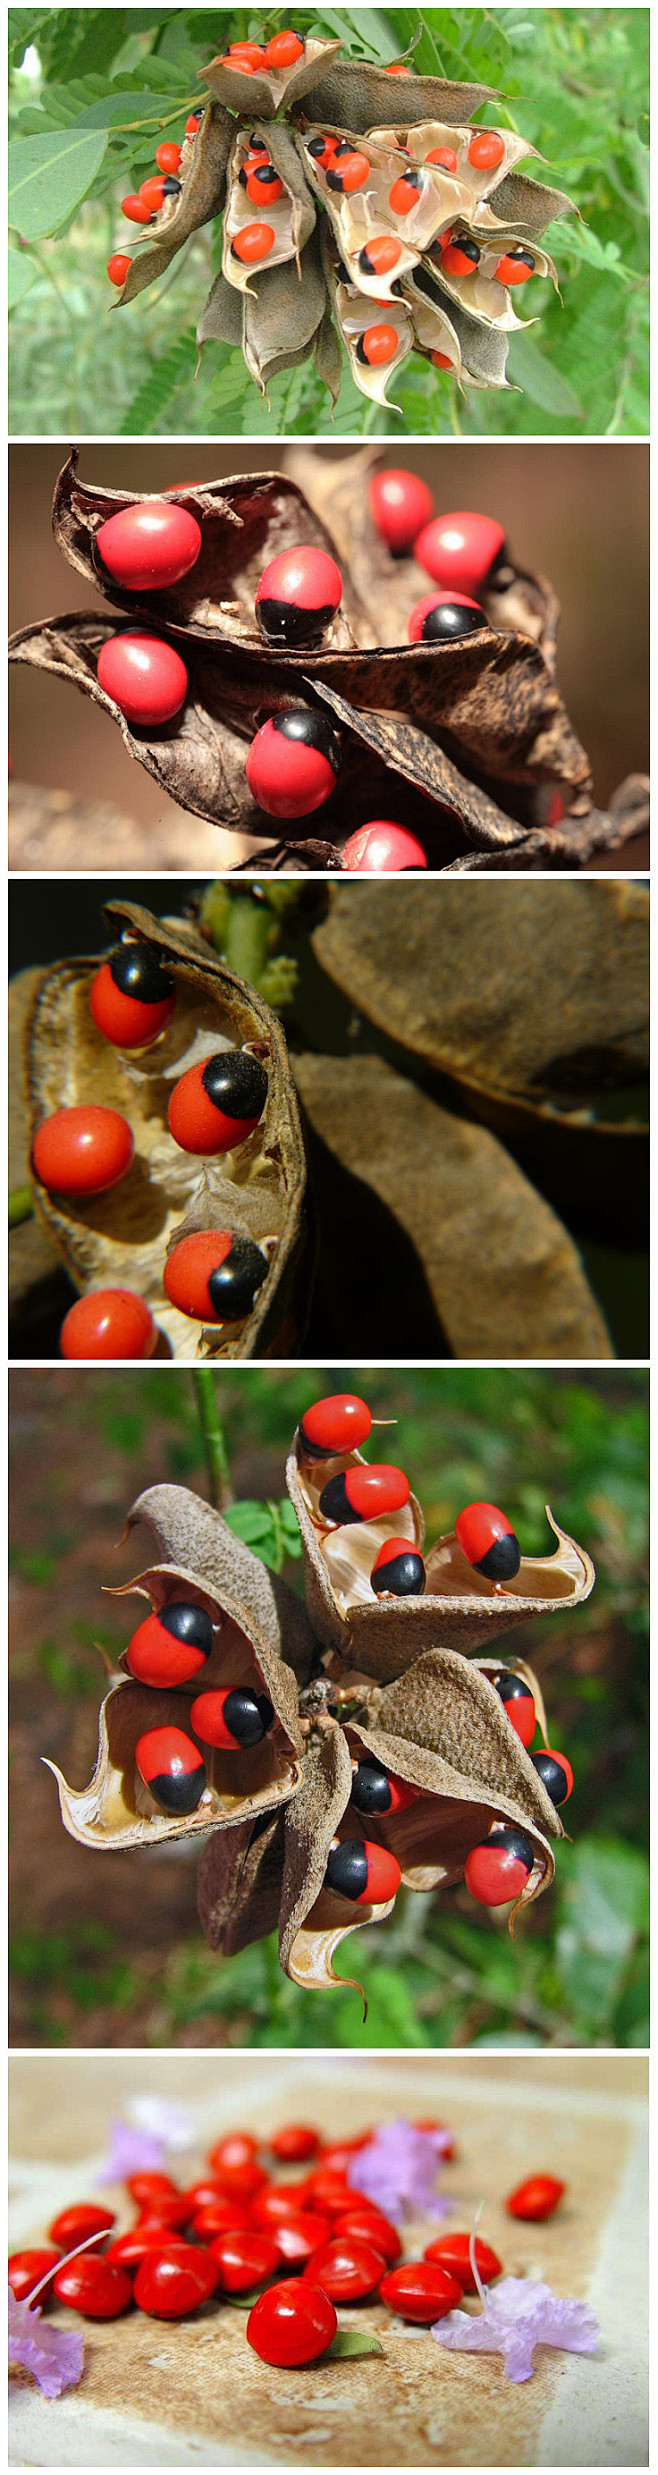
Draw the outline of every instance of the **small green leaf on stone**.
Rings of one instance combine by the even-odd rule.
[[[384,2351],[379,2339],[371,2332],[352,2329],[338,2330],[323,2358],[324,2361],[373,2355],[383,2357]]]

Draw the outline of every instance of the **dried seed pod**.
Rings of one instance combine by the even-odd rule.
[[[246,293],[253,289],[254,276],[263,265],[268,273],[276,267],[294,260],[299,280],[301,273],[301,253],[315,227],[315,211],[308,187],[301,173],[299,157],[292,135],[284,125],[254,122],[254,135],[264,137],[265,127],[269,129],[267,143],[272,166],[283,186],[283,192],[272,205],[264,198],[262,208],[256,208],[241,183],[240,176],[249,144],[247,134],[242,130],[236,139],[227,173],[227,196],[224,217],[222,270],[228,283]],[[258,255],[244,259],[242,255],[242,236],[251,229],[261,216],[272,239]]]
[[[208,1783],[194,1814],[176,1818],[162,1812],[136,1772],[135,1749],[140,1737],[151,1728],[174,1726],[190,1732],[189,1711],[196,1697],[197,1677],[173,1691],[156,1690],[129,1680],[113,1682],[100,1710],[98,1759],[90,1786],[84,1791],[71,1790],[54,1763],[64,1825],[82,1844],[114,1848],[154,1843],[165,1838],[248,1824],[250,1834],[258,1817],[269,1816],[294,1792],[301,1778],[298,1690],[291,1660],[304,1675],[310,1662],[312,1643],[305,1611],[280,1578],[270,1574],[211,1508],[184,1488],[163,1486],[150,1489],[136,1501],[128,1517],[129,1529],[144,1522],[154,1534],[163,1558],[110,1595],[147,1597],[155,1610],[181,1599],[203,1606],[216,1629],[213,1647],[203,1671],[204,1690],[245,1684],[267,1695],[276,1716],[263,1742],[245,1751],[226,1753],[202,1746]]]
[[[168,926],[134,905],[113,904],[106,913],[112,925],[148,944],[172,975],[177,991],[176,1011],[155,1047],[125,1054],[101,1037],[89,1009],[89,990],[98,963],[84,960],[56,965],[43,975],[30,1020],[27,1065],[32,1131],[63,1102],[73,1105],[89,1096],[128,1117],[135,1136],[135,1156],[129,1176],[107,1194],[82,1205],[61,1202],[36,1185],[36,1205],[81,1290],[118,1282],[145,1297],[175,1356],[189,1360],[202,1353],[244,1357],[293,1346],[307,1286],[309,1240],[304,1208],[305,1162],[293,1084],[281,1025],[261,998],[215,958],[195,932],[176,922]],[[206,1168],[171,1141],[166,1114],[173,1086],[188,1067],[220,1048],[247,1046],[266,1064],[269,1089],[262,1120],[238,1153]],[[168,1249],[191,1230],[228,1228],[263,1245],[270,1270],[243,1325],[203,1327],[168,1305],[161,1282]]]
[[[583,1116],[590,1096],[641,1077],[648,1060],[648,895],[642,886],[601,882],[554,884],[548,879],[530,892],[521,882],[508,887],[502,906],[494,889],[483,886],[470,898],[466,920],[457,891],[427,886],[420,907],[410,887],[370,887],[359,903],[357,922],[349,892],[335,888],[327,919],[313,936],[319,961],[366,1015],[434,1067],[454,1078],[475,1100],[478,1112],[503,1133],[540,1121],[563,1146],[572,1132],[571,1148],[593,1176],[593,1154],[610,1145],[622,1155],[635,1138],[634,1128],[605,1123],[605,1100],[598,1099],[596,1122]]]
[[[170,633],[213,646],[220,642],[251,647],[261,658],[262,642],[253,607],[262,570],[279,551],[295,548],[301,540],[334,556],[333,536],[294,480],[279,472],[223,477],[220,481],[159,495],[174,506],[183,503],[196,517],[202,532],[201,550],[193,568],[171,588],[149,594],[146,601],[116,585],[104,570],[100,577],[94,543],[99,530],[113,515],[134,503],[134,495],[82,483],[77,476],[78,449],[73,449],[58,478],[53,503],[53,537],[71,566],[127,616],[134,617],[136,606]],[[325,639],[335,647],[350,647],[366,616],[347,576],[343,603]],[[250,316],[260,303],[247,303]]]
[[[214,59],[203,71],[205,82],[231,112],[248,116],[250,130],[264,120],[269,124],[283,107],[289,110],[302,104],[308,94],[314,91],[326,76],[342,47],[340,41],[327,41],[311,38],[304,41],[303,55],[290,67],[278,71],[258,67],[253,75],[246,75],[241,68],[232,68],[227,58]]]
[[[132,257],[123,287],[112,307],[120,307],[129,303],[166,272],[174,257],[193,233],[214,217],[220,210],[228,161],[234,134],[234,123],[219,101],[206,106],[193,146],[186,140],[182,149],[180,193],[166,202],[156,220],[156,237],[146,240]]]
[[[424,1522],[415,1497],[401,1514],[327,1535],[319,1513],[319,1489],[294,1446],[286,1467],[286,1482],[299,1524],[304,1552],[307,1607],[318,1637],[335,1647],[355,1668],[385,1683],[401,1674],[440,1639],[454,1650],[473,1651],[530,1617],[573,1607],[589,1596],[596,1576],[589,1556],[557,1524],[547,1506],[547,1517],[558,1541],[557,1551],[546,1558],[523,1556],[515,1584],[499,1592],[469,1568],[453,1534],[436,1542],[425,1556],[426,1588],[422,1600],[381,1600],[374,1604],[369,1581],[373,1555],[386,1537],[400,1534],[423,1548]],[[322,1467],[321,1481],[364,1458],[357,1453],[339,1457]]]
[[[397,1348],[411,1358],[431,1346],[436,1356],[478,1359],[504,1353],[517,1359],[608,1359],[613,1353],[605,1322],[590,1288],[581,1258],[563,1223],[500,1142],[487,1130],[442,1107],[379,1057],[350,1058],[295,1055],[295,1076],[308,1121],[309,1174],[315,1187],[321,1250],[319,1280],[325,1313],[345,1355],[362,1354],[389,1324],[393,1300]],[[377,1198],[389,1214],[385,1241],[354,1251],[346,1202],[346,1173]]]
[[[355,1980],[335,1977],[332,1959],[341,1942],[351,1933],[371,1923],[380,1923],[391,1912],[394,1901],[362,1906],[350,1917],[345,1901],[325,1886],[325,1875],[332,1842],[349,1801],[352,1774],[349,1751],[343,1730],[330,1720],[320,1737],[312,1737],[304,1756],[304,1780],[295,1798],[289,1826],[284,1828],[285,1856],[281,1898],[279,1947],[282,1966],[293,1981],[313,1991],[355,1984]]]
[[[210,1947],[227,1959],[278,1928],[284,1860],[284,1820],[282,1810],[271,1817],[260,1816],[255,1823],[246,1822],[225,1833],[214,1833],[200,1856],[198,1875],[198,1902],[200,1921]]]

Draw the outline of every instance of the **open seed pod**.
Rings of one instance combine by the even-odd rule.
[[[180,170],[181,187],[177,196],[165,199],[148,228],[151,237],[138,244],[122,289],[112,307],[128,304],[164,274],[186,241],[218,212],[223,194],[227,167],[234,136],[234,123],[219,101],[208,103],[193,143],[185,139],[182,146]]]
[[[414,1664],[422,1651],[434,1649],[439,1641],[463,1652],[475,1650],[533,1616],[571,1608],[589,1596],[596,1576],[589,1556],[557,1525],[547,1506],[547,1517],[558,1541],[557,1551],[544,1558],[523,1556],[514,1584],[492,1584],[469,1565],[453,1533],[437,1541],[426,1554],[426,1589],[420,1597],[376,1598],[370,1577],[377,1553],[386,1538],[405,1537],[422,1550],[425,1523],[415,1497],[398,1513],[330,1529],[319,1510],[319,1498],[328,1478],[345,1472],[364,1459],[358,1452],[313,1465],[304,1455],[297,1436],[286,1466],[286,1482],[299,1524],[304,1552],[307,1607],[318,1638],[337,1649],[350,1665],[386,1684]]]
[[[362,1992],[357,1980],[335,1976],[332,1959],[344,1938],[369,1924],[380,1924],[392,1911],[395,1901],[355,1906],[325,1887],[325,1875],[332,1842],[337,1835],[349,1800],[352,1774],[348,1743],[342,1729],[330,1720],[321,1734],[312,1736],[304,1753],[304,1781],[295,1799],[289,1827],[284,1826],[285,1857],[281,1893],[279,1944],[281,1964],[291,1980],[311,1991],[349,1985]],[[365,1835],[360,1829],[352,1834],[358,1838]]]
[[[200,1921],[210,1947],[228,1958],[278,1929],[284,1857],[284,1819],[282,1809],[272,1817],[259,1816],[256,1821],[238,1825],[228,1833],[213,1833],[200,1857],[198,1871],[198,1904]]]
[[[326,299],[337,321],[331,337],[327,320],[304,295],[321,281],[319,258],[306,270],[300,253],[312,230],[318,201],[324,225],[332,227],[360,288],[359,256],[369,233],[393,232],[402,236],[400,274],[414,268],[419,250],[430,251],[454,218],[487,236],[510,227],[515,245],[533,244],[552,217],[572,211],[564,193],[545,189],[517,169],[519,160],[535,152],[519,134],[473,130],[468,119],[491,94],[483,85],[452,85],[438,78],[410,75],[398,97],[384,69],[337,60],[342,44],[309,38],[294,65],[277,71],[265,63],[247,71],[227,54],[212,61],[202,75],[215,100],[207,106],[195,137],[185,140],[180,163],[181,192],[165,200],[152,220],[154,237],[137,245],[119,301],[128,302],[164,271],[184,239],[212,216],[224,215],[222,279],[215,284],[201,321],[198,340],[242,345],[249,372],[264,390],[269,375],[306,359],[314,343],[316,365],[335,402],[340,386],[340,340],[346,344],[355,382],[365,394],[386,402],[386,376],[414,347],[414,325],[400,320],[395,358],[375,375],[358,347],[364,332],[329,275]],[[271,205],[257,255],[258,275],[245,268],[238,237],[255,214],[240,177],[247,140],[253,131],[264,140],[284,188]],[[368,177],[344,198],[311,151],[314,138],[327,132],[368,154]],[[469,351],[449,357],[461,383],[502,385],[501,361],[484,354],[471,374]],[[472,305],[477,319],[512,329],[517,322],[507,294],[503,306],[488,299],[499,287],[485,278]],[[246,317],[241,327],[226,296],[232,288],[261,301],[268,329],[268,352]],[[406,168],[417,172],[419,194],[399,211],[395,184]],[[265,303],[262,289],[294,259],[301,283],[282,287]],[[450,168],[426,160],[447,138]],[[480,164],[481,147],[493,138],[494,165]],[[390,116],[396,99],[404,105],[404,121],[393,125]],[[535,272],[550,271],[538,252]]]
[[[27,1066],[32,1132],[61,1107],[93,1102],[116,1109],[131,1123],[136,1152],[127,1175],[109,1192],[84,1201],[56,1198],[35,1180],[35,1204],[80,1290],[122,1284],[146,1298],[174,1356],[190,1360],[201,1354],[242,1357],[294,1348],[307,1313],[310,1241],[305,1211],[305,1159],[294,1089],[282,1026],[261,997],[242,982],[182,922],[162,923],[136,905],[114,903],[106,912],[112,926],[126,937],[149,945],[175,980],[177,1009],[155,1045],[141,1051],[121,1051],[98,1032],[89,1008],[89,993],[100,959],[58,963],[43,975],[29,1024]],[[190,1067],[220,1050],[242,1046],[257,1056],[267,1069],[268,1095],[260,1124],[239,1148],[204,1167],[201,1157],[181,1150],[169,1132],[167,1112],[173,1088]],[[256,1242],[267,1267],[251,1310],[240,1322],[204,1326],[169,1304],[162,1287],[167,1251],[191,1230],[227,1229]]]
[[[549,586],[508,561],[483,592],[484,626],[454,643],[408,643],[408,618],[428,581],[411,559],[395,562],[375,536],[366,504],[367,456],[314,477],[311,455],[301,450],[291,460],[291,476],[241,476],[168,496],[196,510],[204,542],[196,567],[172,592],[141,597],[117,590],[101,569],[94,541],[101,524],[127,497],[80,484],[71,457],[58,482],[54,510],[55,536],[74,566],[104,589],[113,615],[81,612],[21,630],[12,640],[11,657],[71,681],[116,721],[128,751],[182,807],[210,822],[270,840],[272,862],[295,848],[306,863],[339,866],[344,843],[362,820],[392,811],[421,836],[431,868],[462,868],[465,851],[522,852],[531,832],[533,866],[542,852],[569,849],[574,866],[599,842],[640,830],[646,818],[636,785],[623,823],[592,810],[589,764],[565,713],[553,676],[556,603]],[[249,745],[263,721],[289,704],[329,708],[340,731],[341,764],[335,789],[320,810],[277,829],[251,795],[245,771]],[[265,648],[255,616],[255,585],[271,557],[302,539],[339,552],[344,586],[342,605],[318,651]],[[168,725],[131,726],[97,681],[98,653],[123,620],[154,623],[184,653],[189,689],[180,713]],[[255,320],[254,356],[277,349],[276,334],[268,339],[266,287],[298,280],[294,270],[284,266],[263,279],[255,302],[245,294],[246,318]],[[549,800],[557,797],[566,814],[563,834],[540,830]],[[345,294],[358,321],[372,309],[350,291]],[[331,478],[336,486],[336,540],[332,536]],[[407,314],[394,302],[391,318]]]
[[[627,1124],[606,1120],[606,1093],[641,1080],[648,1064],[648,893],[634,883],[606,881],[556,885],[547,880],[530,892],[521,882],[508,887],[503,905],[493,887],[472,888],[467,902],[448,886],[426,886],[422,905],[405,885],[363,887],[357,905],[347,888],[332,890],[329,909],[313,940],[320,961],[358,1009],[425,1062],[459,1083],[476,1112],[504,1134],[538,1123],[572,1145],[593,1176],[593,1155],[607,1145],[621,1167],[627,1148],[645,1139],[632,1116]]]
[[[134,504],[134,495],[80,482],[77,473],[79,451],[73,448],[58,478],[53,503],[53,534],[70,565],[126,617],[154,622],[175,637],[182,636],[206,646],[246,646],[263,656],[263,640],[255,613],[256,591],[264,568],[275,557],[302,542],[335,556],[335,542],[322,517],[317,514],[304,488],[285,472],[230,476],[193,488],[157,494],[157,503],[183,505],[196,515],[202,534],[202,548],[194,567],[173,587],[141,596],[117,585],[103,566],[95,541],[101,527],[120,510]],[[346,564],[343,598],[324,640],[327,647],[340,649],[375,639]]]
[[[239,1825],[251,1830],[261,1817],[268,1817],[294,1792],[301,1778],[301,1744],[295,1664],[302,1676],[308,1669],[313,1644],[304,1608],[279,1578],[270,1574],[212,1509],[186,1489],[163,1485],[146,1491],[130,1510],[128,1528],[144,1523],[154,1534],[163,1558],[110,1595],[130,1598],[137,1592],[156,1612],[178,1600],[205,1608],[214,1627],[213,1649],[192,1680],[172,1690],[158,1690],[129,1678],[112,1685],[100,1708],[98,1762],[87,1790],[71,1790],[54,1763],[65,1827],[84,1844],[117,1849]],[[202,1754],[207,1778],[195,1810],[179,1816],[163,1810],[135,1768],[135,1746],[145,1732],[169,1725],[181,1730]],[[268,1695],[275,1717],[263,1741],[247,1750],[226,1751],[206,1745],[194,1732],[188,1712],[199,1693],[239,1686]],[[136,1630],[132,1609],[129,1630]]]

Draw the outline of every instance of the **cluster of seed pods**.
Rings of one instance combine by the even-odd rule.
[[[319,1491],[318,1518],[329,1534],[345,1525],[391,1522],[410,1503],[410,1483],[406,1473],[394,1465],[368,1463],[360,1458],[345,1470],[331,1474]],[[496,1908],[519,1896],[527,1885],[533,1865],[533,1845],[526,1833],[507,1824],[497,1824],[468,1853],[464,1868],[465,1885],[478,1904]],[[499,1596],[515,1581],[521,1562],[520,1545],[506,1513],[488,1502],[475,1502],[460,1509],[454,1521],[454,1537],[468,1567]],[[329,1854],[326,1887],[359,1905],[393,1899],[401,1883],[401,1868],[392,1852],[378,1842],[349,1838],[349,1811]],[[358,1396],[340,1394],[321,1400],[306,1411],[297,1437],[302,1461],[318,1477],[323,1462],[357,1452],[370,1437],[373,1423],[368,1404]],[[378,1547],[370,1571],[370,1588],[378,1598],[421,1599],[427,1579],[422,1555],[394,1528]],[[351,1803],[361,1817],[375,1816],[380,1824],[416,1801],[418,1791],[386,1769],[371,1754],[353,1763]],[[491,1677],[511,1725],[528,1751],[532,1744],[536,1722],[534,1695],[520,1677],[503,1667]],[[566,1756],[549,1747],[529,1756],[555,1808],[566,1801],[573,1789],[573,1771]]]
[[[190,1067],[174,1085],[168,1108],[168,1129],[173,1145],[203,1161],[240,1152],[262,1120],[268,1097],[268,1075],[259,1057],[246,1048],[223,1048]],[[106,1194],[128,1174],[134,1158],[134,1138],[128,1119],[117,1110],[92,1103],[60,1108],[38,1126],[32,1145],[33,1173],[49,1194],[82,1201]],[[232,1229],[213,1229],[184,1235],[167,1256],[163,1268],[163,1293],[183,1315],[209,1325],[239,1324],[250,1312],[268,1271],[268,1256],[252,1239]],[[128,1055],[153,1047],[166,1030],[176,1008],[175,982],[150,948],[133,940],[121,944],[101,965],[90,987],[89,1005],[96,1028],[107,1041]],[[158,1326],[145,1299],[123,1287],[88,1291],[66,1314],[60,1337],[61,1353],[68,1358],[149,1358],[158,1345]]]
[[[435,585],[409,612],[409,642],[447,646],[488,626],[480,599],[507,553],[503,528],[495,519],[471,510],[436,514],[431,490],[414,472],[393,468],[372,478],[369,496],[373,522],[394,556],[412,551]],[[324,805],[336,788],[342,764],[341,732],[326,713],[304,706],[285,706],[260,725],[246,756],[246,777],[253,797],[265,816],[286,820],[308,817]],[[95,560],[100,574],[135,596],[169,588],[191,572],[203,548],[202,526],[187,509],[153,499],[122,509],[101,526],[95,537]],[[320,645],[341,606],[343,580],[337,562],[320,548],[302,542],[272,559],[260,575],[255,597],[255,618],[264,642],[278,652]],[[174,723],[188,696],[188,671],[180,653],[167,639],[140,628],[127,629],[105,641],[97,658],[98,683],[133,727],[158,730]],[[403,873],[426,868],[426,855],[417,837],[391,819],[372,818],[346,841],[340,865],[349,873]]]
[[[372,2130],[327,2144],[313,2123],[284,2123],[266,2142],[239,2128],[211,2146],[202,2173],[185,2189],[165,2172],[143,2170],[130,2176],[125,2187],[135,2213],[132,2223],[116,2234],[116,2213],[106,2206],[81,2201],[58,2212],[43,2244],[11,2254],[8,2265],[9,2287],[17,2301],[32,2302],[38,2293],[92,2321],[119,2319],[132,2307],[157,2320],[182,2320],[209,2303],[250,2305],[246,2340],[265,2364],[299,2368],[327,2354],[337,2333],[339,2307],[377,2301],[410,2325],[429,2327],[478,2290],[477,2281],[494,2282],[504,2266],[491,2244],[462,2230],[431,2237],[420,2257],[404,2258],[401,2234],[384,2209],[350,2181],[350,2166],[373,2136]],[[533,2173],[509,2195],[505,2204],[509,2216],[532,2223],[543,2223],[557,2209],[566,2185],[552,2175]],[[425,2120],[412,2127],[426,2134],[442,2133],[445,2156],[445,2126]]]
[[[119,248],[108,261],[108,276],[126,302],[156,280],[192,232],[222,216],[222,264],[199,322],[198,341],[241,342],[250,376],[265,390],[269,375],[314,356],[320,377],[336,402],[341,380],[341,346],[361,393],[385,405],[390,378],[414,352],[436,373],[450,373],[461,387],[503,387],[517,292],[533,276],[557,278],[539,240],[555,216],[571,211],[569,198],[530,179],[518,166],[534,151],[515,130],[474,127],[469,117],[490,97],[488,88],[418,75],[403,63],[339,62],[340,43],[286,28],[269,41],[235,41],[203,71],[206,107],[189,115],[180,148],[165,143],[156,150],[156,172],[122,203],[129,222],[145,227],[146,249],[133,258]]]

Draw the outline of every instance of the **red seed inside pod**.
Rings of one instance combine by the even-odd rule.
[[[327,187],[330,191],[350,195],[364,188],[368,181],[371,169],[370,160],[364,153],[355,150],[347,153],[337,151],[326,170]]]
[[[433,494],[426,483],[415,473],[404,468],[390,468],[371,477],[368,490],[370,512],[378,531],[394,554],[403,554],[411,549],[422,527],[430,523],[434,514]]]
[[[348,1394],[339,1394],[326,1397],[310,1406],[305,1412],[298,1431],[299,1443],[307,1458],[320,1460],[355,1451],[366,1441],[371,1431],[372,1419],[368,1406],[360,1397]]]
[[[347,840],[341,856],[341,868],[351,873],[394,873],[411,872],[427,868],[427,858],[419,842],[403,828],[390,821],[378,820],[361,828]]]
[[[506,1515],[498,1508],[489,1503],[478,1502],[463,1508],[455,1522],[455,1535],[462,1552],[473,1569],[494,1584],[502,1584],[513,1580],[520,1568],[521,1556],[518,1540]]]
[[[426,164],[438,166],[450,174],[456,173],[458,166],[458,158],[456,152],[447,145],[439,145],[428,152],[424,160]]]
[[[525,1833],[510,1826],[501,1826],[495,1828],[484,1841],[470,1851],[464,1869],[464,1879],[471,1896],[480,1904],[493,1907],[501,1906],[521,1895],[529,1878],[534,1860],[532,1843]]]
[[[32,1145],[32,1161],[35,1175],[49,1192],[81,1197],[101,1194],[109,1190],[125,1176],[132,1163],[135,1140],[126,1119],[116,1111],[93,1104],[59,1110],[39,1126]]]
[[[155,175],[150,177],[140,185],[139,194],[151,214],[157,213],[163,204],[164,194],[164,175]]]
[[[207,1691],[198,1696],[192,1704],[190,1715],[192,1725],[203,1743],[231,1751],[248,1749],[261,1743],[273,1725],[274,1709],[268,1697],[246,1688],[234,1687]]]
[[[121,1048],[140,1049],[149,1046],[159,1037],[173,1016],[176,1006],[176,994],[174,980],[160,965],[154,952],[143,944],[130,942],[121,945],[109,959],[102,963],[90,987],[89,1000],[92,1017],[102,1036]]]
[[[405,216],[412,212],[418,202],[426,186],[421,169],[413,167],[407,170],[395,180],[389,193],[389,207],[392,213],[399,216]]]
[[[354,1467],[329,1479],[321,1494],[319,1507],[322,1518],[339,1525],[380,1518],[403,1508],[409,1499],[410,1488],[406,1474],[394,1465],[369,1464]]]
[[[181,1728],[161,1727],[147,1731],[139,1738],[135,1747],[135,1763],[141,1777],[154,1799],[166,1813],[178,1818],[192,1813],[197,1807],[206,1784],[206,1770],[199,1749]]]
[[[505,139],[498,131],[485,129],[474,133],[469,143],[468,154],[469,163],[477,169],[494,169],[503,161],[505,153]]]
[[[61,1326],[59,1344],[62,1356],[69,1360],[144,1360],[153,1355],[158,1343],[158,1329],[146,1301],[128,1290],[116,1288],[89,1292],[70,1308]]]
[[[261,1061],[246,1050],[227,1049],[201,1060],[187,1071],[175,1086],[169,1103],[168,1118],[169,1130],[179,1147],[192,1155],[209,1156],[229,1153],[247,1141],[262,1117],[268,1094],[268,1078]]]
[[[261,726],[250,747],[246,762],[247,779],[254,799],[265,813],[285,818],[311,814],[329,798],[335,788],[341,762],[340,739],[330,720],[324,714],[301,707],[283,709]]]
[[[273,227],[264,222],[254,222],[242,227],[235,235],[231,244],[231,252],[242,264],[257,264],[269,256],[275,243],[275,233]]]
[[[531,1757],[534,1767],[554,1806],[558,1807],[567,1801],[573,1790],[574,1778],[572,1767],[565,1755],[547,1746]]]
[[[283,194],[283,182],[277,175],[272,165],[262,162],[248,168],[246,183],[246,193],[250,203],[256,206],[265,206],[271,207],[278,203]]]
[[[148,1616],[136,1630],[127,1646],[126,1663],[131,1674],[139,1681],[158,1689],[173,1689],[189,1680],[203,1668],[213,1648],[213,1628],[210,1616],[203,1606],[190,1601],[173,1600]]]
[[[356,1810],[367,1817],[385,1817],[405,1809],[417,1799],[420,1790],[404,1781],[389,1770],[371,1754],[364,1754],[354,1768],[350,1800]]]
[[[448,238],[446,245],[441,244],[441,257],[443,271],[457,281],[469,279],[475,275],[480,261],[481,253],[478,243],[461,233],[454,238]]]
[[[202,548],[202,533],[196,518],[183,507],[154,499],[118,511],[101,526],[95,537],[95,546],[104,567],[116,582],[132,591],[165,589],[184,578],[196,564]]]
[[[319,641],[334,617],[342,598],[342,576],[336,562],[322,550],[303,544],[279,554],[263,571],[257,588],[255,605],[258,622],[268,642],[292,647]]]
[[[190,1317],[209,1324],[238,1322],[251,1313],[256,1295],[264,1282],[268,1271],[267,1258],[251,1240],[228,1230],[193,1233],[179,1241],[168,1256],[163,1269],[163,1287],[171,1304]]]
[[[423,527],[414,542],[414,556],[434,580],[446,590],[453,588],[466,594],[475,594],[482,589],[502,559],[505,548],[505,535],[502,526],[490,517],[471,511],[455,511],[435,518]]]
[[[371,1569],[371,1586],[378,1596],[389,1594],[399,1597],[422,1594],[425,1586],[425,1568],[422,1556],[409,1539],[394,1537],[383,1542]]]
[[[526,282],[534,272],[536,261],[531,252],[520,246],[518,248],[505,254],[501,259],[495,269],[495,279],[511,289]]]
[[[116,288],[122,288],[125,283],[132,261],[130,256],[120,253],[114,253],[107,263],[106,271],[110,281]]]
[[[301,59],[304,49],[304,42],[293,29],[285,29],[279,34],[274,36],[268,43],[265,49],[265,64],[268,69],[277,73],[293,66]]]
[[[330,1852],[325,1873],[325,1887],[354,1905],[381,1905],[395,1898],[401,1879],[401,1869],[394,1855],[377,1842],[344,1839]]]
[[[106,639],[98,655],[97,672],[99,685],[130,722],[144,728],[154,725],[158,727],[174,718],[185,703],[188,685],[187,669],[176,649],[163,639],[136,630]]]
[[[409,642],[448,643],[463,638],[486,627],[486,617],[480,605],[465,595],[453,591],[449,594],[434,593],[423,596],[413,609],[408,624]]]
[[[161,172],[165,175],[177,175],[179,171],[182,149],[175,141],[165,141],[155,149],[155,160]]]
[[[378,278],[389,274],[398,263],[402,252],[402,244],[392,235],[370,236],[368,242],[360,249],[358,260],[359,269],[363,274]]]
[[[386,365],[393,359],[398,349],[399,341],[397,329],[389,324],[383,323],[366,328],[358,340],[355,348],[357,360],[366,366],[375,368]]]
[[[127,219],[137,224],[146,225],[151,221],[151,211],[143,199],[137,193],[130,193],[121,202],[121,211]]]

